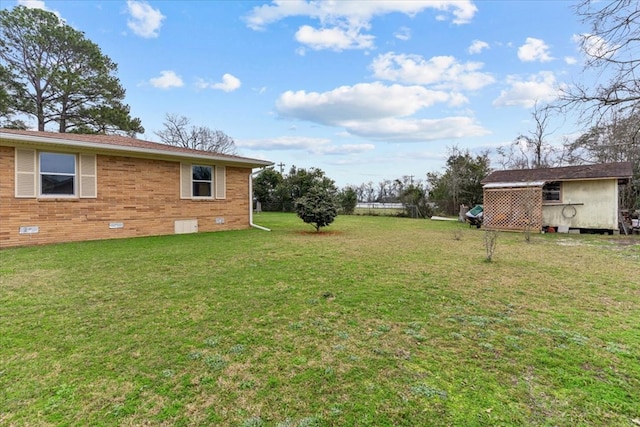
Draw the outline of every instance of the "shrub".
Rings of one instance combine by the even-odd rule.
[[[338,196],[341,212],[342,213],[348,215],[352,215],[354,212],[358,201],[356,191],[351,187],[346,187],[340,192]]]
[[[495,251],[498,235],[497,231],[489,230],[485,230],[484,238],[484,242],[486,253],[486,261],[491,262],[493,258]]]
[[[305,195],[297,199],[295,205],[295,209],[298,216],[306,223],[312,224],[318,232],[321,227],[329,226],[334,220],[337,215],[337,207],[333,195],[327,189],[315,186],[311,188]]]

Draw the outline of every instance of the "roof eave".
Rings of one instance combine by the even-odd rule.
[[[483,188],[510,188],[531,187],[541,187],[545,185],[546,181],[529,181],[527,182],[491,182],[483,184]]]
[[[270,166],[274,164],[273,162],[254,159],[229,157],[212,154],[203,154],[135,147],[122,145],[101,143],[82,141],[74,141],[62,138],[34,136],[0,132],[0,138],[35,144],[45,144],[107,151],[134,154],[138,153],[172,158],[185,159],[194,159],[214,161],[230,164],[235,164],[254,168]]]

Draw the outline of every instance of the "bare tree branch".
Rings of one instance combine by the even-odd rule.
[[[195,126],[190,124],[190,120],[184,116],[179,116],[175,114],[166,114],[164,124],[164,129],[155,132],[160,138],[163,143],[180,147],[200,150],[226,154],[236,154],[236,148],[234,139],[223,132],[219,130],[214,130],[204,126]]]
[[[598,72],[598,76],[604,80],[591,87],[580,84],[575,84],[565,90],[560,101],[564,107],[577,107],[582,111],[584,120],[598,123],[603,119],[608,120],[610,112],[618,110],[638,110],[640,103],[640,4],[637,0],[615,0],[611,1],[583,0],[573,9],[581,21],[589,25],[591,32],[580,35],[580,47],[586,58],[585,71],[593,70]]]
[[[498,147],[496,151],[500,157],[499,162],[504,169],[525,169],[558,166],[562,160],[562,155],[561,151],[547,142],[548,138],[555,130],[549,130],[550,122],[554,108],[550,106],[540,106],[537,102],[532,113],[532,117],[535,123],[535,130],[529,131],[529,135],[522,134],[518,135],[510,145]]]

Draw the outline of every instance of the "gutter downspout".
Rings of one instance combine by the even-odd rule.
[[[252,186],[253,178],[253,173],[251,173],[249,177],[249,220],[250,226],[256,228],[260,229],[264,231],[271,231],[270,229],[253,223],[253,190]]]

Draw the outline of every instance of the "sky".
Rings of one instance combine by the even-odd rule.
[[[469,151],[474,155],[511,143],[518,135],[533,131],[533,106],[555,100],[563,87],[583,79],[583,58],[576,38],[588,30],[571,11],[575,1],[555,0],[512,1],[506,0],[375,0],[171,1],[109,0],[103,1],[5,0],[1,7],[27,6],[50,10],[93,42],[118,65],[118,74],[133,116],[141,119],[146,132],[138,137],[156,142],[167,113],[187,117],[193,125],[219,130],[234,138],[239,155],[272,161],[286,173],[291,167],[320,169],[340,187],[406,177],[424,181],[428,172],[443,172],[452,147]],[[570,116],[553,118],[549,142],[556,145],[585,131]]]

